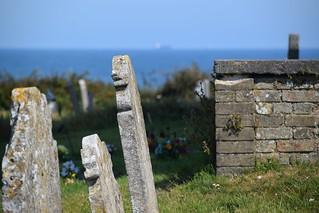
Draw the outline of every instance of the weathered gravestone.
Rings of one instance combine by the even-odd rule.
[[[76,94],[75,89],[73,83],[71,79],[69,79],[68,82],[67,86],[70,97],[73,107],[74,111],[78,113],[79,111],[80,113],[80,108]]]
[[[299,59],[299,35],[297,34],[289,34],[289,42],[288,55],[288,59]]]
[[[114,81],[114,85],[116,90],[116,97],[118,113],[117,115],[121,139],[128,178],[129,187],[131,198],[133,212],[158,212],[158,207],[155,189],[149,152],[147,141],[143,114],[138,90],[134,73],[129,56],[125,55],[120,56],[114,56],[112,63],[112,77]]]
[[[87,112],[89,107],[89,98],[88,94],[87,87],[86,83],[84,79],[80,79],[79,81],[80,89],[81,93],[82,105],[83,112]]]
[[[62,212],[62,208],[60,184],[59,167],[57,147],[57,142],[53,139],[51,130],[52,126],[50,113],[45,96],[34,86],[29,88],[18,88],[13,90],[11,96],[13,103],[11,109],[11,118],[12,134],[10,142],[7,146],[5,154],[2,162],[3,181],[2,194],[2,204],[3,212]]]
[[[122,199],[119,191],[119,187],[114,177],[112,169],[112,164],[111,157],[108,151],[105,143],[100,140],[97,134],[87,136],[82,139],[82,147],[81,152],[82,162],[86,170],[84,174],[87,183],[89,188],[89,198],[91,211],[94,213],[100,212],[115,213],[119,213],[124,212]]]

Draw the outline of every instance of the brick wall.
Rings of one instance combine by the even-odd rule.
[[[318,150],[319,122],[319,60],[216,60],[214,70],[218,77],[215,81],[216,141],[216,167],[217,175],[237,173],[254,168],[256,159],[264,160],[270,157],[276,159],[282,164],[292,164],[298,161],[309,162],[316,162],[319,158]]]

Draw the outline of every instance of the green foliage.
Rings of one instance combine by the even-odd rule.
[[[189,114],[193,110],[199,111],[199,107],[198,103],[185,100],[182,100],[170,98],[166,98],[159,101],[155,101],[149,102],[142,101],[142,105],[144,113],[145,120],[147,120],[147,116],[146,118],[147,112],[151,114],[152,118],[156,119],[159,118],[161,119],[166,118],[172,119],[177,119],[179,120],[183,118],[183,116]]]
[[[194,95],[195,95],[194,91],[197,81],[200,80],[207,78],[207,75],[201,72],[196,64],[192,64],[194,65],[190,68],[187,68],[174,72],[171,79],[168,79],[164,84],[159,90],[158,93],[164,97],[179,98],[179,99],[194,100]]]
[[[209,155],[211,161],[214,163],[214,158],[216,146],[215,137],[215,106],[214,97],[208,98],[201,94],[197,94],[200,99],[200,110],[193,110],[191,113],[190,118],[185,118],[188,122],[188,134],[192,141],[196,142],[198,144],[202,145],[203,151]],[[211,82],[211,94],[214,94],[214,86]]]
[[[5,72],[0,72],[0,111],[8,111],[10,107],[11,99],[10,100],[11,92],[14,88],[23,87],[31,87],[36,86],[42,93],[46,93],[50,89],[54,93],[57,102],[61,109],[61,115],[66,116],[73,112],[73,107],[70,98],[68,86],[71,82],[77,95],[77,99],[80,100],[80,89],[78,83],[79,79],[83,79],[88,73],[79,74],[73,73],[65,73],[61,75],[55,74],[45,77],[41,77],[36,70],[29,76],[24,78],[18,79],[13,78],[9,73]],[[107,84],[101,81],[94,81],[86,79],[88,90],[94,94],[95,107],[99,109],[103,108],[105,104],[114,101],[115,97],[115,92],[114,88],[112,84]]]
[[[259,171],[266,172],[270,170],[276,170],[280,168],[280,164],[279,164],[278,160],[277,160],[273,158],[268,158],[264,160],[261,160],[256,158],[255,161],[255,171]]]
[[[242,124],[241,123],[241,116],[236,114],[232,114],[234,115],[230,115],[230,118],[224,128],[225,130],[229,130],[234,134],[238,134],[243,128]]]

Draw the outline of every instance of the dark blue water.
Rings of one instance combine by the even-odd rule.
[[[0,71],[6,71],[16,78],[29,76],[33,70],[37,69],[40,76],[46,76],[54,74],[60,74],[70,72],[82,73],[89,70],[87,77],[96,80],[102,80],[106,82],[111,82],[112,56],[123,54],[128,54],[131,58],[136,73],[137,81],[142,88],[146,81],[155,87],[162,84],[173,72],[180,69],[192,66],[193,62],[197,64],[201,70],[207,73],[212,73],[213,65],[215,59],[283,59],[287,58],[287,50],[0,50]],[[300,59],[319,59],[319,49],[307,49],[305,50],[300,50]]]

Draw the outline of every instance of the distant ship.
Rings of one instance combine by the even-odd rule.
[[[168,45],[159,43],[158,41],[156,44],[155,42],[155,49],[163,49],[168,50],[166,49],[170,49],[172,48]]]

